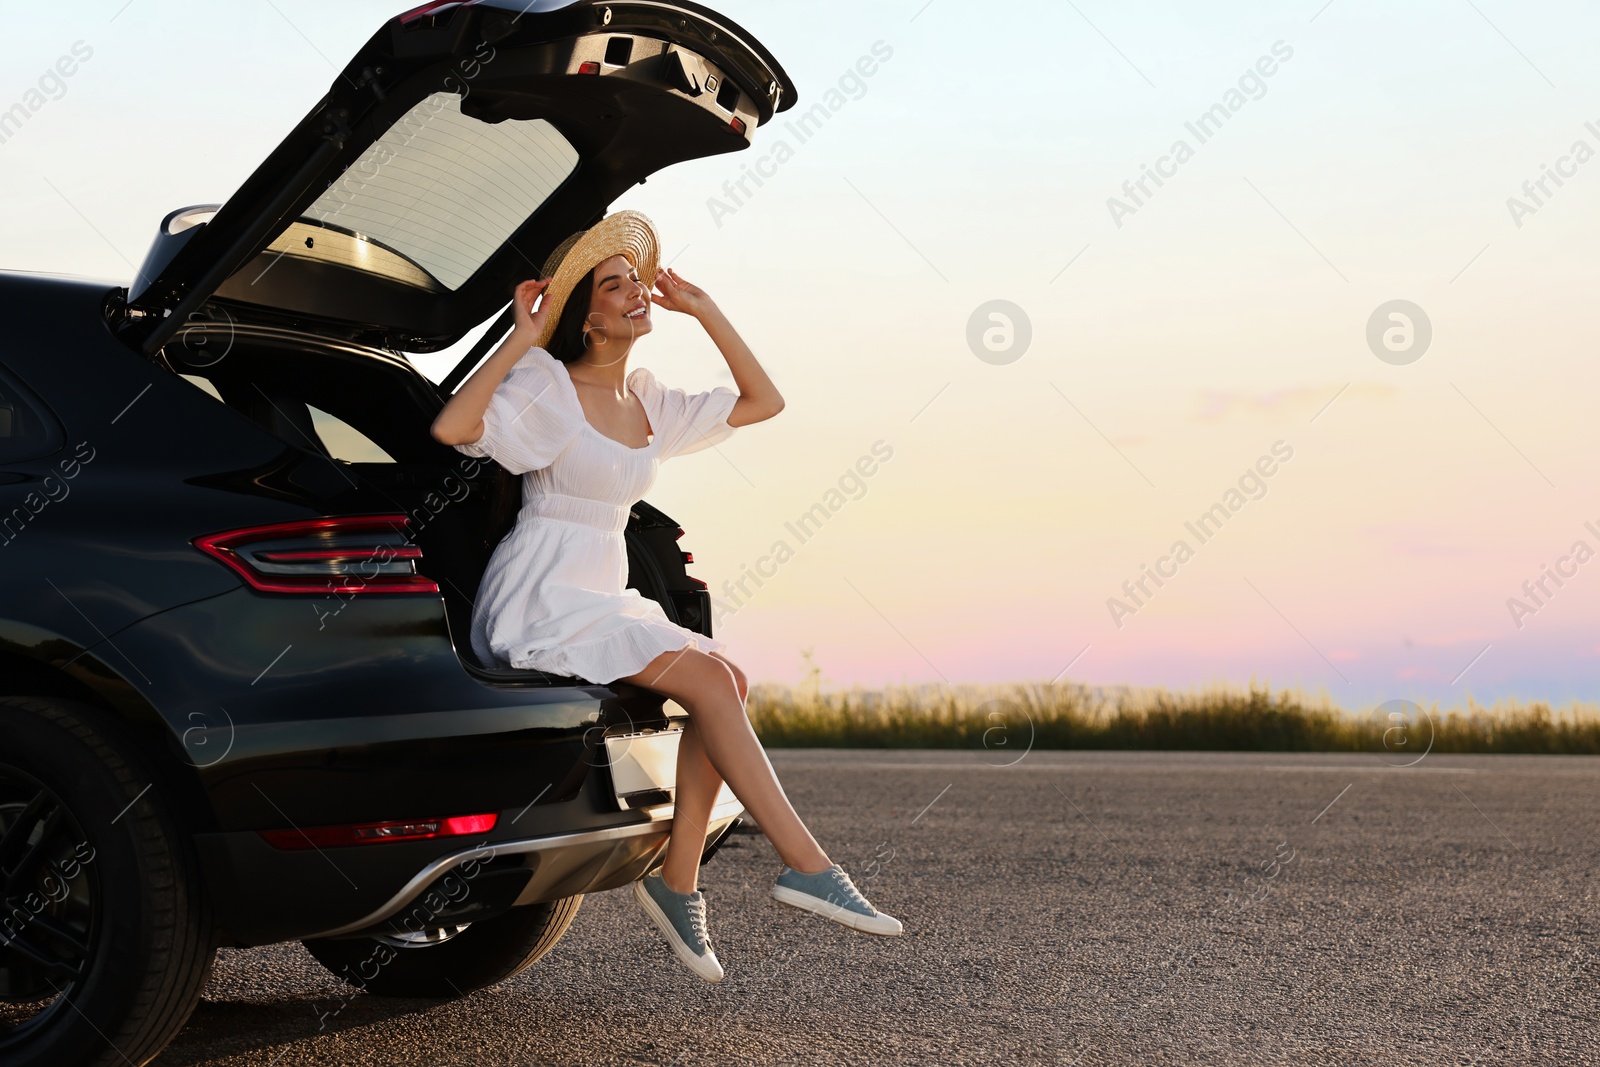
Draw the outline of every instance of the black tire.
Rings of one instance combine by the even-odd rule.
[[[304,946],[327,970],[356,988],[380,996],[432,998],[455,998],[505,980],[517,974],[546,954],[569,928],[583,899],[581,895],[555,901],[513,908],[499,916],[460,927],[449,926],[406,937],[306,940]]]
[[[190,842],[168,813],[170,794],[121,722],[90,706],[52,698],[0,697],[0,899],[0,1061],[10,1067],[141,1065],[154,1057],[182,1027],[198,1000],[215,954],[215,935]]]

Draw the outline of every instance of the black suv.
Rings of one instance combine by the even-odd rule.
[[[146,1063],[180,1028],[198,998],[216,948],[300,940],[332,971],[371,993],[454,997],[513,975],[547,952],[572,921],[583,894],[624,886],[655,866],[667,840],[681,711],[651,692],[475,663],[468,638],[474,594],[491,550],[515,522],[520,479],[432,440],[428,429],[444,400],[510,328],[510,291],[567,235],[598,220],[617,196],[667,164],[747,148],[756,128],[796,101],[791,81],[764,47],[725,17],[683,0],[468,0],[429,4],[389,20],[344,69],[325,96],[226,204],[176,210],[164,220],[140,273],[127,287],[17,272],[0,273],[0,557],[0,1059],[14,1065]],[[677,523],[640,501],[626,530],[632,584],[683,625],[710,634],[709,596],[686,571]],[[437,387],[407,357],[454,346],[487,324],[481,338]],[[714,851],[743,810],[726,790],[715,809],[706,851]]]

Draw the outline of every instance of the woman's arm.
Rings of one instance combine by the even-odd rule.
[[[719,308],[704,291],[684,281],[669,267],[658,273],[657,284],[662,293],[651,293],[652,302],[665,308],[690,314],[700,322],[726,360],[738,388],[739,398],[727,417],[728,424],[736,427],[766,420],[781,412],[785,405],[784,399],[751,350]]]
[[[529,280],[517,285],[513,299],[515,325],[504,341],[457,390],[441,410],[432,424],[430,432],[433,438],[446,445],[472,444],[480,439],[484,431],[483,416],[496,389],[512,368],[531,347],[540,330],[546,310],[542,303],[537,314],[531,310],[533,302],[548,284],[548,280]]]

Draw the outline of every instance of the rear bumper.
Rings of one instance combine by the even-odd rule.
[[[528,834],[442,846],[437,842],[397,843],[322,850],[281,851],[249,832],[197,835],[197,843],[218,921],[234,944],[256,945],[318,937],[342,937],[417,930],[442,922],[466,922],[489,918],[513,907],[617,888],[637,880],[654,866],[666,846],[674,820],[671,804],[639,812],[617,812],[615,824],[576,831]],[[716,845],[744,810],[730,798],[713,809],[707,837],[708,848]],[[500,821],[515,833],[515,810]]]
[[[665,805],[647,822],[609,828],[479,845],[444,856],[422,869],[378,908],[354,921],[317,934],[322,937],[356,936],[389,929],[418,930],[439,919],[478,914],[479,910],[460,911],[471,901],[475,881],[487,874],[501,886],[510,872],[528,872],[521,889],[508,906],[519,906],[617,888],[644,876],[666,845],[672,824],[672,809]],[[717,842],[744,810],[737,801],[729,801],[713,809],[707,837],[708,846]]]

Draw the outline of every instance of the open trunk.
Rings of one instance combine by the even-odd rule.
[[[431,383],[400,357],[347,344],[315,343],[285,331],[237,326],[229,333],[227,357],[209,363],[174,366],[180,375],[281,439],[301,455],[250,479],[252,492],[270,492],[280,483],[314,495],[327,514],[403,513],[411,517],[406,532],[421,552],[423,575],[439,584],[452,642],[464,666],[485,680],[503,684],[572,684],[577,680],[479,662],[470,644],[473,603],[491,552],[513,526],[521,500],[521,480],[489,460],[467,456],[432,439],[427,430],[439,406]],[[711,635],[710,600],[703,583],[689,576],[677,540],[684,530],[643,500],[635,505],[626,533],[630,587],[661,603],[668,617],[691,630]]]

